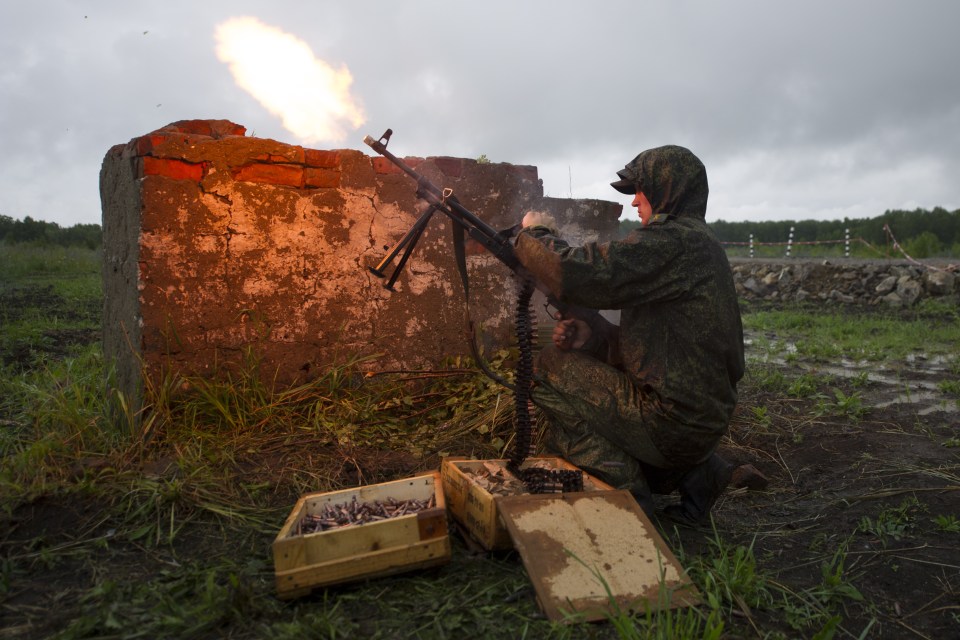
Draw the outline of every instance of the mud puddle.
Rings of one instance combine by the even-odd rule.
[[[776,365],[785,368],[797,368],[813,375],[824,376],[856,381],[864,406],[882,409],[898,406],[911,406],[917,415],[927,415],[937,412],[960,413],[960,400],[941,390],[940,385],[943,381],[957,378],[951,372],[955,366],[956,356],[912,354],[899,361],[876,362],[864,360],[856,361],[846,358],[840,358],[833,364],[808,361],[796,356],[797,348],[793,342],[770,340],[766,333],[760,347],[752,334],[745,332],[744,340],[748,362],[753,361]]]

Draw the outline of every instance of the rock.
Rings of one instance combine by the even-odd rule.
[[[918,277],[921,273],[917,267],[906,265],[896,265],[891,268],[891,273],[898,276],[898,278],[907,277]]]
[[[928,271],[925,275],[923,280],[926,291],[932,295],[947,295],[953,292],[955,286],[956,278],[952,273],[945,271]]]
[[[767,263],[732,264],[738,295],[747,298],[757,298],[804,301],[820,300],[837,304],[849,304],[910,306],[926,296],[951,299],[960,297],[960,273],[928,266],[907,264],[877,263],[862,264],[854,262],[837,263],[826,260],[813,260],[787,263],[774,260]]]
[[[881,296],[883,296],[893,291],[897,284],[897,276],[891,275],[882,280],[875,289],[875,292]]]
[[[904,306],[912,306],[920,297],[923,291],[922,285],[918,282],[908,276],[904,276],[899,279],[897,283],[896,294],[902,299]]]
[[[829,293],[830,299],[845,303],[846,304],[851,304],[855,302],[855,298],[853,296],[845,294],[835,289]]]
[[[903,306],[903,301],[901,297],[895,292],[891,292],[881,298],[882,301],[890,306],[898,307]]]
[[[782,289],[788,288],[792,281],[792,276],[789,267],[782,269],[778,277],[777,285]]]
[[[763,296],[766,291],[766,287],[757,282],[755,278],[751,277],[742,283],[743,288],[757,296]]]

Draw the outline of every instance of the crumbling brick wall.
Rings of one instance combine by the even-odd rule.
[[[393,293],[370,270],[415,222],[421,208],[413,181],[385,159],[350,150],[317,150],[246,136],[244,127],[225,121],[181,121],[108,150],[100,175],[104,238],[104,352],[116,368],[120,390],[138,399],[144,370],[150,377],[176,373],[213,376],[239,363],[248,351],[261,360],[260,374],[283,385],[310,378],[333,364],[355,356],[380,354],[368,363],[370,369],[435,366],[448,356],[469,353],[463,329],[464,300],[453,260],[450,225],[439,213],[424,232]],[[452,188],[462,203],[495,228],[509,228],[531,207],[555,213],[565,234],[575,240],[614,237],[622,206],[613,202],[544,198],[536,167],[477,162],[459,157],[408,158],[404,159],[439,186]],[[468,256],[472,315],[483,325],[487,348],[511,343],[515,285],[509,271],[482,249]]]

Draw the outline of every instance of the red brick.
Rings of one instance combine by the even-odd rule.
[[[304,186],[308,188],[338,188],[340,185],[341,172],[329,169],[315,168],[308,167],[304,169]]]
[[[257,163],[235,168],[232,173],[235,180],[295,187],[299,188],[303,186],[303,168],[295,165],[275,164],[263,164]]]
[[[441,172],[450,177],[460,178],[462,174],[463,163],[462,159],[447,157],[438,157],[433,160]]]
[[[340,154],[335,151],[331,151],[308,149],[304,149],[305,157],[305,164],[310,167],[327,168],[339,168],[340,164]]]
[[[380,157],[374,157],[372,160],[374,170],[378,174],[393,174],[402,173],[401,169],[400,169],[386,158]]]
[[[304,150],[299,147],[288,147],[292,152],[285,155],[267,152],[253,156],[253,159],[259,162],[285,164],[283,163],[303,164],[304,160]]]
[[[169,136],[164,134],[154,132],[150,134],[137,138],[135,143],[137,155],[142,156],[148,155],[151,151],[169,139]]]
[[[168,177],[174,179],[190,180],[199,182],[203,176],[203,172],[204,168],[202,163],[198,164],[190,163],[179,160],[158,158],[146,155],[143,159],[143,176],[154,175]]]
[[[372,158],[374,168],[376,173],[381,174],[388,174],[403,173],[401,169],[395,165],[389,160],[383,157],[378,156]],[[424,161],[424,158],[414,157],[405,157],[400,160],[413,169],[414,169]]]
[[[233,135],[238,136],[244,136],[246,131],[245,127],[231,122],[227,120],[185,120],[172,123],[159,130],[166,131],[200,135],[219,139],[224,137]]]

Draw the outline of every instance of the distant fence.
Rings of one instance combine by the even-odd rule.
[[[787,242],[763,242],[755,241],[753,233],[749,234],[749,241],[745,242],[722,242],[721,244],[727,246],[748,246],[750,257],[755,257],[755,247],[762,246],[782,246],[786,247],[784,256],[790,258],[794,245],[821,245],[844,244],[844,257],[850,257],[850,245],[851,239],[849,235],[849,229],[845,230],[845,238],[841,240],[796,241],[794,241],[794,227],[790,227],[788,238]],[[876,249],[868,242],[862,238],[854,238],[853,242],[860,242],[873,249]]]
[[[883,256],[885,252],[880,250],[862,237],[850,238],[850,229],[845,229],[845,239],[831,240],[801,241],[794,241],[794,227],[790,227],[787,242],[763,242],[755,241],[754,234],[750,233],[748,242],[720,242],[725,246],[744,246],[749,247],[749,257],[756,257],[756,247],[767,246],[765,247],[776,246],[785,247],[784,257],[788,258],[792,256],[794,246],[844,245],[844,258],[850,258],[851,243],[858,243],[867,247],[879,256]],[[945,267],[938,267],[921,263],[908,254],[897,240],[889,226],[885,223],[883,228],[891,247],[908,261],[916,265],[929,269],[941,271],[954,271],[958,269],[958,265],[949,265]]]

